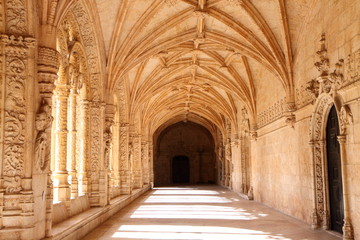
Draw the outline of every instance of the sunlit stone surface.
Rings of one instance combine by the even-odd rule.
[[[339,240],[339,236],[334,236],[322,230],[310,230],[307,225],[301,222],[258,203],[246,201],[234,193],[218,186],[204,185],[189,187],[157,188],[141,197],[125,209],[116,214],[89,234],[82,240],[129,239],[185,239],[192,240],[199,239],[230,240],[234,239],[258,240],[267,239],[290,240]]]

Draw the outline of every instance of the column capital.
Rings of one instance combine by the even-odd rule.
[[[57,74],[59,67],[58,53],[56,49],[40,46],[38,48],[38,61],[37,59],[38,70],[37,74],[40,94],[44,97],[47,98],[51,98],[54,88],[55,90],[55,86],[54,84],[58,77]]]
[[[59,66],[59,55],[56,49],[40,46],[38,48],[38,66],[41,66],[42,68],[46,68],[48,71],[57,73]]]

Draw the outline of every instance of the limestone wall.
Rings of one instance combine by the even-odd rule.
[[[294,128],[287,126],[282,119],[275,122],[271,125],[278,127],[277,129],[265,128],[259,131],[259,136],[257,140],[252,142],[252,166],[255,200],[275,208],[285,213],[310,223],[311,222],[312,200],[311,155],[308,138],[308,128],[309,118],[305,118],[295,124]]]
[[[311,139],[311,119],[317,114],[322,114],[316,110],[318,99],[305,90],[307,82],[318,77],[320,73],[313,64],[319,59],[316,53],[320,48],[320,40],[322,33],[325,33],[325,46],[329,63],[329,74],[342,72],[344,77],[340,85],[332,86],[332,90],[328,94],[330,100],[329,105],[335,104],[339,115],[342,108],[347,105],[351,116],[346,115],[349,122],[343,134],[346,139],[344,147],[345,156],[342,160],[345,164],[345,180],[348,185],[350,218],[354,229],[355,239],[360,238],[360,189],[359,185],[360,179],[360,112],[359,92],[360,66],[360,1],[316,1],[305,20],[299,39],[293,39],[294,61],[294,80],[296,88],[296,122],[293,128],[286,125],[284,118],[260,124],[258,131],[258,139],[252,143],[251,148],[254,194],[255,200],[275,208],[285,213],[311,224],[313,220],[313,212],[315,199],[313,185],[314,178],[313,167],[313,157],[309,143]],[[324,126],[327,116],[325,112],[320,127],[320,135],[324,136]],[[344,60],[342,68],[337,70],[335,65],[340,59]],[[325,205],[327,196],[325,193]]]

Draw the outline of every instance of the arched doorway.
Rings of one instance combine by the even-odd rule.
[[[327,122],[326,131],[326,147],[328,167],[328,177],[329,191],[330,213],[330,219],[331,229],[338,232],[342,233],[342,229],[344,216],[343,195],[342,182],[341,161],[340,152],[340,146],[338,141],[337,136],[339,136],[339,127],[338,118],[335,106],[333,106],[330,111]]]
[[[172,179],[173,183],[189,183],[190,179],[190,169],[189,158],[186,156],[175,156],[172,160]]]
[[[190,122],[179,122],[169,126],[163,130],[161,132],[153,141],[157,143],[154,149],[154,161],[153,165],[154,173],[154,186],[165,186],[179,183],[198,184],[210,184],[216,182],[217,174],[215,148],[214,139],[208,129],[198,124],[188,121]]]

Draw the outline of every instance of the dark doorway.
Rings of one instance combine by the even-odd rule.
[[[190,171],[189,158],[186,156],[177,156],[173,158],[172,163],[172,167],[173,183],[189,183]]]
[[[330,111],[327,123],[326,132],[327,155],[328,165],[329,194],[330,200],[330,211],[331,225],[331,229],[340,233],[342,233],[342,229],[344,216],[343,199],[342,180],[341,165],[340,150],[340,146],[337,137],[339,134],[339,128],[338,119],[335,107],[333,106]]]

